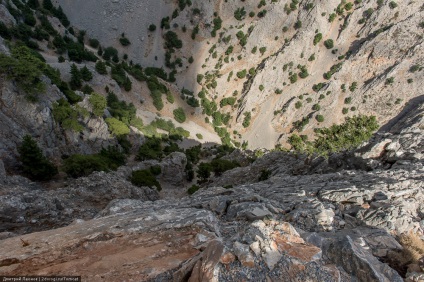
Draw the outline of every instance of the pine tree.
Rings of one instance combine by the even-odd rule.
[[[77,89],[81,87],[82,86],[82,82],[81,81],[82,77],[80,72],[75,64],[72,64],[71,69],[71,76],[70,85],[72,89]]]
[[[85,66],[80,70],[81,78],[85,81],[90,81],[93,77],[93,76],[89,69]]]
[[[53,5],[51,1],[52,0],[43,0],[43,8],[50,11],[51,10],[55,7]]]
[[[38,0],[28,0],[27,4],[30,8],[35,9],[37,9],[39,7],[39,3]]]
[[[68,27],[70,24],[70,22],[66,15],[63,11],[62,7],[60,5],[54,12],[55,16],[60,20],[64,27]]]
[[[106,65],[104,62],[99,60],[99,62],[98,60],[95,66],[96,70],[99,74],[105,75],[107,74],[107,70]]]
[[[123,86],[124,86],[125,91],[127,91],[127,92],[131,90],[132,88],[132,83],[130,79],[129,80],[128,75],[126,78]]]
[[[21,146],[17,149],[20,155],[20,159],[22,163],[23,171],[26,174],[33,180],[49,180],[58,173],[57,169],[43,154],[41,150],[38,146],[35,140],[33,140],[30,135],[26,135],[23,139]]]
[[[103,54],[103,50],[101,46],[99,46],[98,49],[97,54],[100,56],[104,55]]]

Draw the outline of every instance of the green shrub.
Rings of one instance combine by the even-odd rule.
[[[173,111],[174,117],[174,118],[177,122],[182,123],[186,121],[186,116],[184,110],[182,108],[178,108]]]
[[[112,118],[106,118],[105,121],[107,123],[109,130],[113,135],[118,136],[122,135],[126,135],[130,133],[130,129],[129,128],[126,124],[119,120],[111,117]]]
[[[97,93],[92,93],[89,98],[89,101],[92,106],[93,112],[94,115],[99,117],[103,116],[105,110],[107,105],[107,101],[106,98],[101,95]]]
[[[340,125],[334,125],[329,128],[316,129],[317,137],[314,142],[314,146],[320,153],[337,152],[354,148],[370,138],[375,130],[379,128],[376,118],[373,116],[355,116],[351,118],[347,117],[344,123]]]
[[[309,142],[294,134],[289,137],[288,141],[294,150],[301,151],[305,151],[312,154],[327,156],[331,153],[338,152],[351,149],[356,147],[371,137],[374,131],[378,129],[378,124],[374,116],[355,116],[351,118],[347,117],[344,123],[339,125],[333,125],[328,128],[319,128],[315,130],[316,134],[316,138],[313,142]]]
[[[412,74],[413,73],[417,71],[419,71],[424,68],[422,67],[418,64],[414,64],[416,65],[412,65],[409,70]]]
[[[299,77],[303,79],[309,76],[308,70],[307,69],[305,65],[301,66],[298,66],[298,68],[299,68],[301,72],[298,75]]]
[[[317,121],[321,123],[322,122],[324,121],[324,116],[322,115],[316,115],[316,117],[315,117]]]
[[[149,31],[154,32],[156,29],[156,25],[152,24],[150,24],[148,28]]]
[[[106,65],[104,62],[99,60],[96,64],[95,67],[96,70],[99,74],[106,75],[108,74],[107,70]]]
[[[314,104],[312,108],[312,110],[317,111],[321,110],[320,109],[320,105],[318,104]]]
[[[57,169],[43,154],[41,150],[38,146],[35,140],[33,140],[30,135],[26,135],[23,139],[22,144],[18,147],[19,157],[20,162],[21,160],[23,172],[30,178],[34,180],[39,180],[44,181],[49,180],[58,173]]]
[[[85,81],[89,81],[92,80],[93,76],[89,69],[85,66],[84,67],[80,69],[81,78]]]
[[[262,54],[260,55],[264,55],[265,51],[266,53],[267,48],[266,47],[263,47],[259,48],[259,52]]]
[[[237,8],[235,12],[234,13],[234,17],[239,21],[243,20],[246,14],[246,12],[244,8],[244,7],[240,8]]]
[[[259,182],[264,181],[270,178],[270,177],[272,173],[271,171],[267,169],[263,169],[262,171],[261,169],[261,173],[258,179]]]
[[[191,37],[193,40],[197,37],[196,36],[199,32],[199,25],[196,25],[193,29],[192,34],[191,32]]]
[[[221,159],[215,159],[211,161],[213,162],[207,163],[201,163],[198,167],[197,173],[199,178],[203,181],[208,179],[213,171],[216,176],[220,176],[224,172],[240,166],[237,162]]]
[[[127,46],[131,44],[130,40],[123,35],[119,40],[122,46]]]
[[[72,130],[76,132],[80,132],[83,131],[84,127],[79,123],[78,119],[79,115],[77,111],[73,108],[71,106],[68,101],[64,100],[66,99],[61,98],[57,102],[53,104],[52,110],[52,114],[56,122],[58,122],[64,129],[68,129]]]
[[[394,80],[394,77],[390,77],[386,79],[385,83],[386,85],[390,85],[393,84]]]
[[[296,23],[294,24],[294,28],[296,29],[300,29],[302,26],[302,22],[300,20],[296,21]]]
[[[71,74],[71,79],[69,83],[70,86],[72,90],[79,89],[82,85],[82,77],[81,73],[75,64],[73,64],[72,63],[70,72]]]
[[[241,79],[245,78],[247,74],[247,70],[245,68],[244,70],[237,72],[236,75],[239,79]]]
[[[313,43],[315,45],[319,43],[322,39],[322,33],[317,33],[314,38]]]
[[[201,140],[203,139],[203,135],[199,133],[198,134],[197,132],[196,137]]]
[[[122,64],[116,64],[118,65],[113,65],[111,68],[111,75],[113,79],[117,82],[119,86],[124,87],[124,88],[126,91],[130,91],[132,87],[132,83],[131,81],[126,74],[124,67]]]
[[[152,138],[147,138],[144,144],[140,146],[139,150],[137,154],[136,159],[142,161],[152,159],[160,160],[163,156],[163,152],[162,143],[160,139],[154,137]]]
[[[108,47],[103,50],[103,54],[102,56],[104,60],[109,61],[111,58],[116,57],[118,56],[118,52],[117,49],[116,49],[112,47]]]
[[[242,124],[244,128],[246,128],[250,126],[251,117],[251,113],[250,112],[246,112],[245,114],[244,112],[244,119]]]
[[[247,44],[248,34],[244,34],[244,32],[240,30],[240,31],[237,32],[236,36],[239,41],[239,44],[243,47]]]
[[[267,12],[267,10],[263,9],[265,10],[260,10],[262,11],[258,12],[257,16],[260,18],[266,17],[265,16]]]
[[[109,111],[114,118],[118,119],[127,125],[128,125],[132,122],[130,121],[136,117],[136,110],[135,106],[131,103],[128,104],[124,101],[120,101],[117,97],[113,92],[109,92],[107,98],[107,106],[109,107]]]
[[[160,92],[161,91],[155,90],[151,92],[151,96],[153,100],[153,104],[158,111],[162,110],[164,106],[162,99],[162,93]]]
[[[231,54],[233,51],[234,47],[231,45],[230,45],[225,52],[225,53],[227,56]]]
[[[314,92],[319,92],[323,87],[324,89],[325,84],[323,83],[317,83],[319,84],[314,84],[312,87],[312,88]]]
[[[150,188],[156,187],[157,191],[161,191],[162,188],[160,184],[156,179],[152,172],[149,170],[135,170],[137,171],[133,171],[130,180],[132,184],[139,187],[146,186]]]
[[[221,108],[226,106],[228,105],[233,106],[235,104],[236,100],[236,98],[234,97],[226,97],[228,98],[223,98],[220,102],[220,106]]]
[[[192,185],[187,191],[188,194],[191,195],[193,194],[200,189],[200,187],[196,185]]]
[[[346,10],[346,11],[350,11],[348,10],[352,9],[353,5],[353,3],[349,2],[347,3],[346,3],[344,7]]]
[[[162,172],[162,170],[160,165],[153,165],[155,166],[151,166],[149,169],[152,173],[152,174],[156,176],[161,174]]]
[[[344,103],[346,104],[350,104],[352,102],[352,98],[351,97],[347,97],[346,99],[345,97]]]
[[[222,20],[219,16],[213,19],[213,29],[211,33],[212,37],[215,37],[216,35],[216,30],[217,32],[220,28],[221,30],[222,24]]]
[[[324,75],[323,75],[325,79],[329,80],[332,76],[335,73],[341,70],[343,63],[343,62],[337,64],[332,66],[328,72],[324,73]]]
[[[117,149],[113,147],[109,147],[108,149],[102,149],[101,153],[92,155],[82,155],[78,154],[70,156],[64,160],[62,169],[70,176],[75,178],[89,175],[90,174],[95,171],[104,171],[115,170],[119,166],[125,164],[125,155]]]
[[[235,161],[231,161],[223,159],[215,159],[210,163],[212,171],[214,172],[216,176],[220,176],[224,172],[240,166],[240,164],[239,163]]]
[[[391,9],[395,9],[398,5],[395,1],[391,1],[389,4],[389,6]]]
[[[307,116],[308,117],[303,117],[302,120],[300,120],[293,122],[293,128],[298,131],[303,131],[304,127],[309,124],[309,119],[311,119]]]
[[[99,41],[96,39],[89,39],[89,44],[92,48],[96,48],[97,49],[100,45]]]
[[[0,54],[0,73],[5,74],[7,78],[13,80],[26,92],[32,94],[44,91],[45,86],[41,80],[41,76],[46,68],[46,64],[37,56],[36,56],[32,50],[24,46],[17,47],[12,47],[11,53],[11,57],[4,54]]]
[[[349,88],[350,91],[353,92],[356,90],[357,86],[357,82],[353,82]]]
[[[302,106],[302,102],[301,101],[297,101],[295,104],[295,108],[298,109],[300,109]]]
[[[198,74],[197,77],[197,83],[200,84],[204,77],[204,75],[202,74]]]
[[[328,49],[332,49],[334,46],[334,41],[331,39],[327,39],[329,40],[324,41],[324,46]]]
[[[151,67],[146,67],[144,70],[145,74],[148,76],[156,76],[164,80],[167,80],[167,74],[163,68]]]
[[[183,44],[181,40],[179,39],[177,34],[175,32],[171,31],[167,31],[164,36],[165,40],[165,48],[167,49],[171,49],[175,48],[178,49],[182,48]]]
[[[298,74],[297,73],[293,73],[293,74],[289,76],[289,79],[292,84],[296,82],[297,82],[298,78]]]

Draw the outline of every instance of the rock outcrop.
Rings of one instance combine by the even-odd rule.
[[[8,224],[1,238],[13,237],[0,241],[0,274],[53,274],[81,275],[88,281],[120,281],[125,280],[156,281],[404,281],[399,273],[384,262],[389,254],[404,249],[393,236],[412,231],[422,235],[424,227],[423,161],[422,154],[423,106],[419,103],[405,116],[397,120],[382,140],[377,134],[368,147],[382,150],[373,161],[381,163],[370,170],[334,168],[329,160],[320,165],[320,174],[311,172],[311,164],[287,153],[266,154],[256,162],[256,166],[273,170],[273,175],[267,180],[256,182],[251,178],[243,184],[234,183],[234,188],[210,187],[201,189],[188,198],[157,200],[157,194],[151,190],[133,187],[124,180],[132,169],[124,167],[113,173],[94,173],[89,177],[76,180],[64,188],[48,191],[19,177],[7,177],[2,190],[2,202],[10,205],[1,213],[5,221],[5,215],[14,216],[18,207],[23,211],[47,211],[38,204],[49,205],[50,214],[38,214],[40,220],[46,220],[41,215],[54,219],[49,223],[56,227],[70,223],[72,218],[96,217],[87,221],[77,220],[67,227],[18,236],[8,233],[20,225]],[[215,182],[224,183],[241,175],[250,176],[254,171],[255,163],[249,173],[249,167],[226,172]],[[367,146],[349,154],[366,162],[375,154],[367,151]],[[183,154],[175,153],[165,163],[165,167],[183,163]],[[303,175],[294,174],[289,165],[305,166]],[[392,155],[390,144],[399,144],[404,153]],[[408,274],[411,279],[420,275],[419,270]],[[27,216],[27,226],[38,223]],[[378,146],[379,141],[387,145],[387,137],[391,140],[389,146]],[[388,163],[387,153],[391,158]]]

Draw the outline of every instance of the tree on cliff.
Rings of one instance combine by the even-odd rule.
[[[58,173],[57,169],[43,154],[41,150],[38,146],[35,140],[34,140],[28,135],[23,137],[23,141],[21,145],[18,149],[20,156],[20,160],[22,163],[23,172],[28,175],[30,179],[37,180],[49,180]]]

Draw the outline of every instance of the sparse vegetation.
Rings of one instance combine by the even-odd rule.
[[[351,149],[358,146],[363,142],[369,139],[372,135],[374,131],[378,129],[378,124],[374,116],[355,116],[351,118],[347,117],[344,123],[337,125],[333,125],[328,128],[319,128],[315,130],[316,134],[316,139],[312,142],[305,141],[294,133],[288,140],[294,150],[307,152],[311,154],[315,154],[327,156],[331,153],[338,152]]]
[[[116,170],[120,166],[125,164],[126,160],[126,156],[122,151],[115,147],[109,146],[108,148],[102,149],[100,153],[91,155],[84,155],[76,154],[69,157],[64,160],[62,168],[68,175],[75,178],[88,175],[95,171],[103,171]]]
[[[246,128],[250,126],[251,117],[251,113],[249,112],[245,112],[244,115],[243,123],[242,124],[244,128]]]

